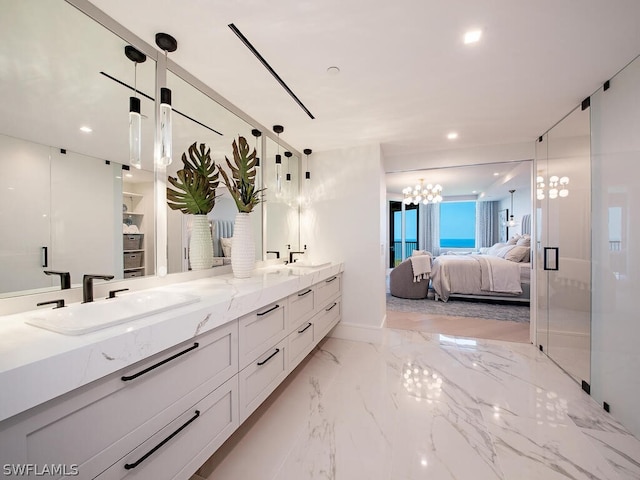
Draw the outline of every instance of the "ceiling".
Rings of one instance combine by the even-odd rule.
[[[385,157],[421,152],[533,141],[640,53],[640,3],[636,0],[432,0],[349,0],[281,0],[275,3],[256,0],[137,0],[91,0],[94,4],[151,45],[157,32],[168,32],[178,40],[178,50],[169,57],[264,125],[282,124],[285,128],[282,138],[298,149],[309,147],[317,151],[380,142]],[[317,118],[311,120],[230,30],[227,24],[234,23]],[[463,45],[463,33],[476,27],[484,31],[479,44]],[[332,76],[326,73],[329,66],[339,66],[340,74]],[[445,137],[451,130],[460,134],[454,142]]]

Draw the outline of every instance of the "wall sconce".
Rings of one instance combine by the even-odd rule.
[[[282,193],[282,170],[281,172],[282,164],[281,156],[279,150],[280,145],[279,142],[279,135],[284,131],[284,127],[280,125],[273,125],[273,131],[277,134],[278,138],[277,145],[277,153],[275,158],[276,174],[276,194],[278,195]]]
[[[146,61],[146,55],[141,52],[132,46],[128,45],[125,48],[125,54],[130,61],[134,62],[134,96],[129,98],[129,149],[130,165],[141,170],[141,104],[140,100],[137,96],[137,64],[142,63]]]
[[[172,162],[172,105],[171,90],[163,86],[160,90],[160,119],[161,141],[161,149],[159,161],[159,166],[169,166]],[[177,41],[171,35],[164,33],[157,33],[155,38],[157,46],[165,52],[165,65],[168,56],[168,52],[174,52],[177,48]]]

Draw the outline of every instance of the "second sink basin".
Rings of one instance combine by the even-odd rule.
[[[198,302],[200,297],[188,294],[159,291],[126,294],[113,299],[81,304],[72,304],[66,307],[57,309],[45,309],[27,313],[26,323],[33,326],[68,335],[80,335],[161,312],[193,303]]]

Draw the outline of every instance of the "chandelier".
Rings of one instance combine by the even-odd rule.
[[[437,203],[443,201],[442,192],[442,186],[438,184],[434,185],[430,184],[424,185],[424,179],[419,179],[420,183],[414,187],[409,186],[403,189],[404,198],[403,203],[407,205],[412,204],[417,205],[420,203],[426,204],[431,203]]]
[[[548,195],[551,200],[559,197],[563,198],[569,196],[569,191],[567,187],[569,180],[568,176],[559,177],[554,175],[549,178]],[[536,180],[537,192],[537,199],[541,200],[545,199],[545,182],[544,177],[538,175]]]

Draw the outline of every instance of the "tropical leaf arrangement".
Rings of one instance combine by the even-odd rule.
[[[261,193],[264,189],[255,189],[256,165],[256,150],[250,153],[250,148],[245,138],[239,135],[238,142],[234,140],[232,144],[233,150],[233,164],[226,156],[225,158],[227,165],[231,172],[231,176],[218,164],[218,170],[222,174],[224,183],[232,196],[240,213],[250,213],[260,201]]]
[[[182,154],[183,168],[176,173],[176,177],[168,176],[168,182],[175,188],[167,187],[167,205],[174,210],[179,210],[183,213],[196,215],[209,213],[215,207],[216,190],[219,185],[219,172],[216,165],[211,159],[210,150],[204,143],[198,145],[196,141],[188,148],[188,158],[186,152]]]

